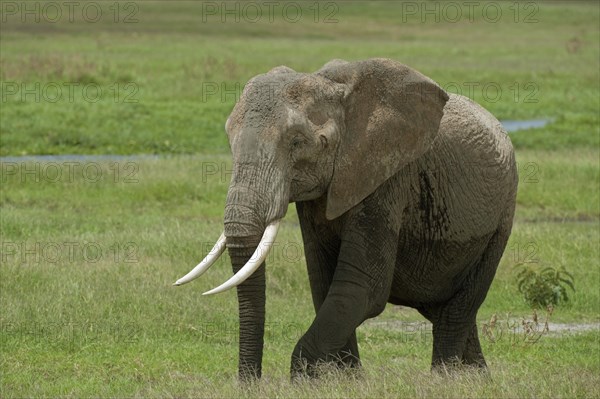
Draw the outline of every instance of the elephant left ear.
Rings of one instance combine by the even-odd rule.
[[[334,61],[326,65],[316,73],[346,87],[342,101],[345,114],[345,127],[342,131],[332,179],[328,191],[326,217],[331,220],[346,212],[368,196],[403,167],[418,158],[430,148],[437,134],[445,105],[449,97],[445,91],[429,78],[402,64],[388,59],[372,59],[364,61],[354,62]]]

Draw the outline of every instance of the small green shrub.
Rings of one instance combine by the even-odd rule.
[[[533,308],[541,309],[546,308],[550,305],[555,305],[568,302],[569,298],[567,292],[567,287],[575,291],[573,280],[573,276],[562,267],[556,269],[552,267],[546,267],[540,270],[528,265],[519,265],[524,268],[517,274],[518,286],[518,290],[523,296],[526,302]]]

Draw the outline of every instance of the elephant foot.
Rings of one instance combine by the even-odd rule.
[[[324,361],[320,360],[313,364],[309,364],[305,362],[299,362],[293,363],[290,376],[292,382],[298,382],[306,380],[314,380],[329,376],[349,378],[353,380],[358,379],[362,377],[362,368],[358,365],[354,364],[350,365],[344,364],[340,366],[340,363],[335,361]]]
[[[438,359],[432,363],[431,372],[437,375],[449,377],[460,375],[464,375],[466,373],[474,373],[485,377],[489,377],[489,371],[485,362],[470,362],[456,358],[452,358],[444,361]]]
[[[257,382],[261,380],[261,372],[254,369],[248,368],[242,369],[241,367],[238,373],[238,382],[243,386],[248,386],[252,385]]]
[[[295,382],[308,379],[316,379],[322,376],[330,374],[338,374],[341,372],[346,376],[356,378],[361,375],[361,364],[360,359],[349,351],[342,351],[322,357],[316,356],[311,356],[307,350],[298,344],[295,349],[292,355],[291,366],[291,380]]]

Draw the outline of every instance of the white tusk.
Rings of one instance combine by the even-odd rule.
[[[217,259],[221,256],[224,251],[226,247],[226,239],[224,233],[222,233],[214,246],[207,256],[193,269],[187,274],[183,277],[176,281],[173,285],[178,286],[189,282],[195,279],[201,275],[213,265]]]
[[[227,281],[221,285],[213,289],[202,294],[203,295],[209,295],[223,292],[240,284],[252,275],[261,265],[268,255],[272,247],[278,231],[280,221],[276,221],[267,226],[259,244],[249,261],[233,276]],[[261,248],[264,243],[265,247]]]

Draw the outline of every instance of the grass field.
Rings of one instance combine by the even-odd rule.
[[[463,4],[459,21],[444,2],[304,2],[302,18],[277,8],[271,23],[264,3],[260,20],[239,2],[239,24],[232,13],[223,24],[218,3],[152,2],[88,2],[103,9],[97,23],[76,9],[72,24],[65,9],[56,23],[47,2],[38,2],[40,22],[2,3],[0,70],[0,156],[80,154],[159,155],[102,160],[5,161],[1,163],[0,364],[0,397],[449,397],[600,397],[600,268],[599,104],[600,11],[597,2],[482,2],[471,15]],[[493,285],[479,314],[480,329],[496,315],[496,328],[486,330],[482,343],[492,378],[469,374],[444,377],[430,375],[431,334],[428,326],[414,310],[389,305],[381,316],[362,325],[358,332],[364,372],[357,377],[332,374],[320,380],[290,385],[288,369],[292,347],[314,318],[295,209],[291,205],[267,267],[267,318],[263,381],[245,389],[237,384],[237,306],[235,292],[204,298],[199,294],[223,282],[232,273],[226,256],[196,283],[175,289],[171,285],[205,255],[222,229],[222,214],[231,166],[223,124],[246,80],[281,63],[300,71],[314,71],[333,57],[354,60],[376,56],[395,58],[425,73],[450,91],[466,93],[501,119],[553,119],[546,127],[511,133],[521,174],[514,230]],[[550,331],[543,332],[545,312],[538,312],[539,326],[517,289],[516,270],[521,265],[564,267],[574,275],[575,289],[568,304],[558,306],[550,317]],[[572,332],[561,331],[557,326],[571,326]],[[501,6],[501,18],[494,14],[495,6]],[[439,7],[428,15],[423,7]],[[534,330],[516,329],[526,323]]]

